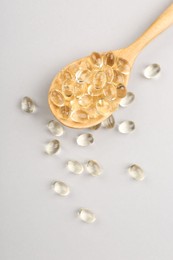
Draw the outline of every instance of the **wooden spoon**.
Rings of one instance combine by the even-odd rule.
[[[51,85],[48,96],[48,100],[50,108],[55,117],[63,124],[69,127],[76,128],[87,128],[98,124],[108,117],[118,108],[120,101],[126,94],[126,88],[132,66],[136,57],[143,48],[153,39],[168,27],[173,24],[173,3],[145,32],[143,35],[127,48],[117,50],[99,54],[95,52],[89,56],[76,61],[67,66],[56,75]]]

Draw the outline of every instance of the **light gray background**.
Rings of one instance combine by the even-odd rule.
[[[121,135],[115,130],[100,130],[93,132],[95,139],[94,145],[86,148],[78,147],[75,143],[75,139],[78,134],[87,131],[66,129],[64,136],[59,138],[62,145],[61,155],[49,157],[44,154],[44,145],[53,138],[46,128],[47,122],[53,118],[47,104],[47,94],[51,80],[60,69],[67,64],[94,51],[103,51],[125,47],[144,31],[150,24],[171,2],[167,0],[147,0],[143,1],[93,0],[83,1],[73,0],[0,0],[0,7],[0,109],[1,113],[0,144],[1,159],[0,168],[0,260],[56,260],[79,259],[86,260],[90,259],[103,260],[173,260],[173,254],[173,117],[173,28],[168,29],[147,47],[138,58],[134,66],[128,87],[136,96],[135,102],[127,108],[119,110],[115,115],[117,123],[125,119],[134,120],[136,124],[136,131],[128,136]],[[83,162],[89,159],[95,159],[100,162],[104,170],[103,175],[98,178],[92,178],[85,173],[81,176],[74,176],[67,171],[65,164],[68,159],[76,159]],[[68,183],[71,187],[72,192],[68,198],[61,198],[54,194],[50,187],[50,183],[55,180],[62,180]],[[94,225],[88,225],[80,221],[75,214],[78,207],[87,207],[93,210],[98,218]],[[130,179],[127,173],[127,166],[135,162],[144,168],[146,176],[145,181],[138,183]],[[143,68],[150,63],[160,63],[162,70],[161,77],[157,80],[147,80],[142,75]],[[22,97],[27,95],[33,98],[38,105],[38,113],[31,115],[26,114],[20,110],[20,101]]]

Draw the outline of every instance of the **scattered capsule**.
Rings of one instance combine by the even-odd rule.
[[[77,161],[73,160],[69,160],[67,163],[67,167],[69,171],[78,175],[79,175],[83,172],[84,168],[82,164]]]
[[[107,129],[114,128],[115,124],[115,120],[112,114],[111,116],[110,116],[101,123],[103,124],[101,124],[103,128],[109,128]]]
[[[60,150],[60,142],[57,140],[53,140],[51,141],[47,144],[45,148],[45,152],[49,155],[57,154]]]
[[[126,107],[131,104],[134,100],[135,99],[135,95],[131,92],[127,92],[126,96],[125,97],[121,99],[120,104],[121,107]]]
[[[93,160],[89,160],[86,164],[86,168],[87,172],[93,176],[99,176],[102,172],[102,170],[100,166],[97,161]]]
[[[157,78],[160,74],[161,68],[159,64],[150,64],[152,65],[148,65],[144,70],[144,77],[148,79]]]
[[[59,136],[63,135],[64,131],[63,127],[55,120],[52,120],[48,122],[47,126],[50,132],[55,136]]]
[[[96,217],[93,212],[88,209],[84,208],[80,208],[77,212],[78,217],[84,222],[90,224],[95,222],[96,221]]]
[[[124,121],[120,123],[118,127],[119,132],[125,134],[127,134],[135,130],[135,123],[132,121]]]
[[[77,144],[80,146],[87,146],[91,145],[94,141],[94,139],[92,135],[93,134],[87,133],[83,134],[82,134],[77,137]]]
[[[145,178],[143,169],[139,166],[135,164],[131,165],[128,169],[129,175],[134,179],[138,181],[141,181],[145,179],[143,178]]]
[[[70,190],[69,186],[65,183],[61,181],[55,181],[52,185],[53,190],[59,195],[62,196],[68,196],[70,192]]]
[[[27,97],[24,97],[21,102],[21,109],[26,112],[28,113],[32,113],[35,112],[36,108],[36,106],[31,98]]]

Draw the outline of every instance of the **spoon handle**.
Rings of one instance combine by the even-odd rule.
[[[152,40],[162,32],[168,28],[169,26],[173,25],[173,4],[171,4],[156,20],[138,39],[127,48],[128,52],[129,54],[130,52],[130,56],[129,58],[134,61],[134,60],[140,51]]]

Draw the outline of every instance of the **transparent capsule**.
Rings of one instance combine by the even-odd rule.
[[[90,75],[90,71],[86,69],[84,70],[81,69],[77,71],[76,76],[76,81],[79,83],[88,83],[89,81]]]
[[[75,110],[75,111],[71,113],[71,119],[75,122],[81,123],[82,122],[86,122],[88,119],[88,113],[86,111],[82,110]]]
[[[109,101],[112,101],[116,99],[117,97],[117,87],[113,84],[108,84],[104,87],[103,92],[104,96],[105,94],[105,99]]]
[[[135,130],[135,123],[132,121],[124,121],[120,123],[118,127],[119,132],[122,133],[127,134]]]
[[[82,60],[77,60],[79,61],[76,61],[68,65],[68,71],[71,73],[72,70],[73,72],[76,71],[76,73],[79,68],[81,61]],[[74,75],[74,74],[73,73],[73,75]]]
[[[53,104],[57,106],[63,106],[64,104],[64,98],[62,94],[57,90],[53,90],[51,93],[51,94],[50,98]]]
[[[106,76],[105,72],[101,71],[97,71],[99,72],[95,72],[97,73],[95,74],[93,79],[93,83],[96,89],[101,89],[105,86],[106,82]]]
[[[111,108],[110,103],[103,99],[99,99],[101,100],[98,100],[96,104],[96,108],[99,114],[104,115],[104,116],[110,112]]]
[[[125,86],[121,84],[120,83],[117,87],[117,96],[118,98],[122,98],[126,96],[127,92],[127,90]]]
[[[68,86],[64,86],[63,89],[63,94],[66,100],[69,100],[73,97],[73,93],[72,88]]]
[[[21,102],[21,109],[26,112],[29,113],[33,113],[36,109],[36,107],[32,99],[28,97],[24,97]]]
[[[104,71],[106,75],[106,79],[107,83],[111,83],[113,81],[114,77],[114,70],[110,67],[108,66],[104,68]]]
[[[124,75],[117,70],[114,70],[114,75],[113,82],[116,84],[121,84],[119,83],[124,84]]]
[[[77,137],[77,141],[76,139],[78,145],[81,146],[87,146],[91,145],[94,141],[94,139],[92,135],[93,134],[87,133],[83,134],[82,134]]]
[[[103,61],[101,55],[99,53],[95,52],[94,52],[90,55],[90,59],[93,64],[99,67],[101,67],[103,65]]]
[[[80,64],[79,68],[85,70],[90,70],[91,71],[92,70],[92,66],[90,62],[87,60],[83,61],[80,63]]]
[[[59,77],[62,82],[66,81],[67,80],[71,80],[72,77],[69,71],[65,70],[66,71],[62,71],[59,73]]]
[[[102,127],[105,128],[109,128],[107,129],[114,128],[115,124],[115,120],[112,114],[111,116],[110,116],[102,122]]]
[[[86,168],[87,172],[93,176],[99,176],[102,172],[102,170],[99,164],[94,160],[89,160],[86,164]]]
[[[114,99],[111,103],[110,101],[110,110],[112,113],[116,110],[119,109],[119,101],[115,100]]]
[[[101,123],[98,124],[93,126],[88,129],[95,130],[96,130],[100,128],[101,124]]]
[[[52,183],[52,188],[58,195],[63,196],[68,196],[70,192],[70,190],[69,186],[65,183],[61,181],[54,181],[56,182]]]
[[[124,82],[124,75],[118,71],[116,70],[112,71],[114,72],[114,75],[113,82],[117,84],[118,83],[119,83],[123,84]]]
[[[60,150],[60,142],[57,140],[53,140],[49,142],[45,147],[45,152],[49,155],[57,154]]]
[[[63,94],[66,100],[67,98],[67,100],[71,99],[74,93],[74,87],[71,82],[72,81],[67,80],[63,83],[62,90]]]
[[[160,73],[161,69],[159,64],[152,64],[148,66],[144,69],[144,77],[149,79],[156,78],[160,75]]]
[[[115,62],[115,58],[113,53],[111,52],[110,52],[105,55],[106,57],[106,65],[111,66],[113,66]]]
[[[87,107],[92,104],[93,100],[93,97],[91,95],[85,94],[86,95],[82,95],[78,100],[79,105],[83,107]]]
[[[124,60],[126,59],[118,58],[117,61],[117,68],[121,73],[126,74],[126,75],[130,73],[130,66],[128,62],[129,61]]]
[[[92,119],[97,118],[101,115],[99,115],[95,105],[91,105],[89,108],[89,118]]]
[[[128,169],[129,175],[134,179],[138,181],[140,181],[144,180],[145,177],[143,169],[139,166],[135,164],[131,165]]]
[[[55,136],[59,136],[63,135],[64,131],[63,127],[55,120],[52,120],[48,122],[47,126],[50,132]]]
[[[121,99],[120,104],[121,107],[126,107],[134,101],[135,97],[135,95],[131,92],[127,92],[126,96],[125,97]]]
[[[71,160],[70,159],[67,163],[67,167],[70,172],[74,173],[79,175],[80,174],[84,171],[84,168],[82,164],[77,161]]]
[[[96,220],[96,218],[93,212],[88,209],[84,208],[80,208],[77,212],[78,217],[84,222],[90,224],[95,222]]]
[[[54,90],[55,88],[56,90],[61,92],[62,82],[62,80],[60,78],[59,73],[58,75],[54,81],[52,85],[54,86]]]
[[[83,95],[86,88],[86,85],[84,84],[77,84],[77,82],[74,86],[74,95],[77,99],[78,98]]]
[[[103,94],[103,89],[96,89],[95,86],[91,85],[90,84],[87,91],[89,95],[94,96],[99,96]]]
[[[60,106],[60,111],[59,111],[62,118],[65,119],[66,119],[70,116],[71,112],[71,108],[68,106],[62,106],[61,108]]]

